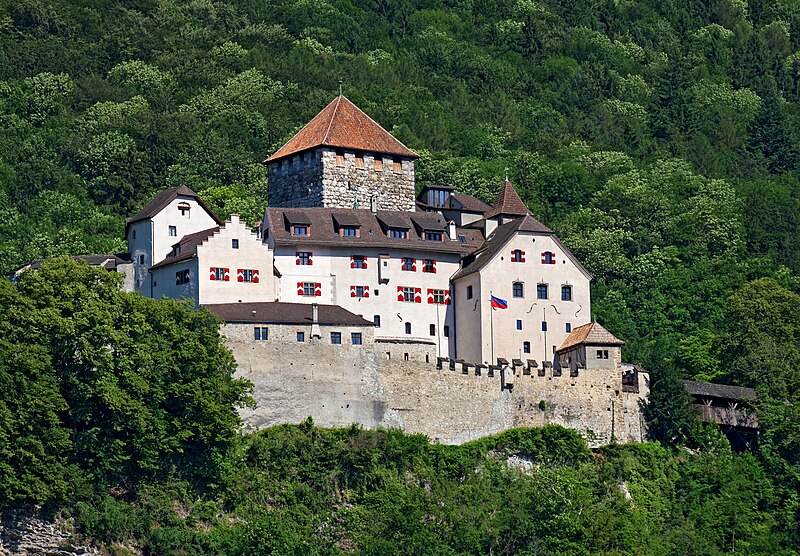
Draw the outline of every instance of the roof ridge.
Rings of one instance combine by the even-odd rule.
[[[326,131],[323,137],[323,144],[327,143],[333,123],[336,118],[337,114],[343,96],[341,93],[335,100],[336,103],[334,107],[330,118],[328,124]]]

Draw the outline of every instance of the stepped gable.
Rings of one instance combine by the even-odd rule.
[[[476,251],[466,258],[461,269],[453,275],[453,279],[458,279],[476,272],[485,267],[513,236],[516,232],[530,232],[542,234],[555,234],[552,230],[531,216],[528,215],[497,227]]]
[[[601,325],[595,322],[591,322],[581,326],[574,328],[564,341],[557,351],[558,352],[571,348],[577,345],[584,344],[619,346],[625,343],[617,338]]]
[[[403,211],[378,211],[374,213],[367,209],[311,208],[267,208],[265,212],[265,225],[276,245],[300,246],[304,245],[361,248],[375,247],[380,248],[400,248],[412,250],[465,254],[477,248],[482,240],[474,233],[464,234],[464,242],[447,236],[447,223],[439,213],[423,213]],[[343,225],[359,227],[359,237],[342,237],[338,228]],[[291,234],[291,225],[298,223],[310,226],[308,235],[296,236]],[[391,238],[386,234],[390,227],[408,231],[408,238]],[[442,232],[443,241],[425,240],[425,230]]]
[[[293,137],[264,162],[269,163],[294,154],[322,146],[380,153],[415,159],[419,157],[415,152],[409,149],[344,96],[340,95],[330,103]]]
[[[187,186],[180,186],[174,188],[166,189],[159,192],[138,212],[132,217],[126,219],[126,236],[128,226],[133,223],[152,218],[168,205],[177,197],[189,197],[195,199],[201,207],[205,209],[218,224],[224,223],[210,208],[202,199],[200,196]]]
[[[152,266],[151,269],[155,269],[182,261],[189,260],[195,257],[197,253],[197,248],[214,234],[218,232],[221,227],[217,226],[212,228],[184,236],[180,241],[173,245],[173,251],[167,255],[165,259]]]
[[[253,302],[245,303],[209,304],[201,306],[211,311],[218,317],[228,323],[250,323],[307,325],[312,323],[312,304],[302,303],[276,302]],[[318,325],[364,326],[374,327],[374,323],[352,313],[337,305],[328,305],[318,304]]]
[[[499,215],[520,216],[524,216],[530,214],[525,204],[519,196],[512,185],[509,181],[505,181],[492,208],[484,214],[485,219],[492,218]]]

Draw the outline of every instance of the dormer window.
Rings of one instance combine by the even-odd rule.
[[[400,239],[408,239],[408,230],[406,229],[394,228],[390,228],[387,235],[391,238]]]
[[[297,236],[305,236],[309,235],[308,230],[309,232],[309,227],[305,225],[293,225],[292,228],[292,235]]]
[[[427,241],[437,241],[441,242],[443,239],[443,233],[439,231],[424,231],[424,239]]]
[[[181,216],[188,218],[190,216],[190,212],[191,206],[186,202],[180,202],[177,207],[180,212]]]
[[[339,231],[341,237],[359,237],[360,235],[359,231],[360,231],[359,227],[355,226],[341,226]]]

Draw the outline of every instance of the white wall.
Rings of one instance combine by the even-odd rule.
[[[157,261],[153,261],[152,256],[152,223],[149,219],[131,224],[128,228],[128,235],[127,239],[129,252],[133,261],[133,278],[135,290],[148,297],[152,297],[151,282],[148,270]]]
[[[151,271],[152,289],[152,297],[158,299],[165,297],[175,299],[185,298],[194,300],[198,300],[198,270],[197,259],[191,259],[185,261],[159,268]],[[180,285],[176,284],[176,273],[188,269],[190,276],[188,283]]]

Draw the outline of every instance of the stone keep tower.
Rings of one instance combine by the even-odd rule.
[[[415,185],[414,162],[418,156],[390,134],[341,94],[328,105],[279,150],[266,160],[269,176],[269,206],[274,207],[298,207],[369,208],[374,201],[381,210],[415,211]]]

